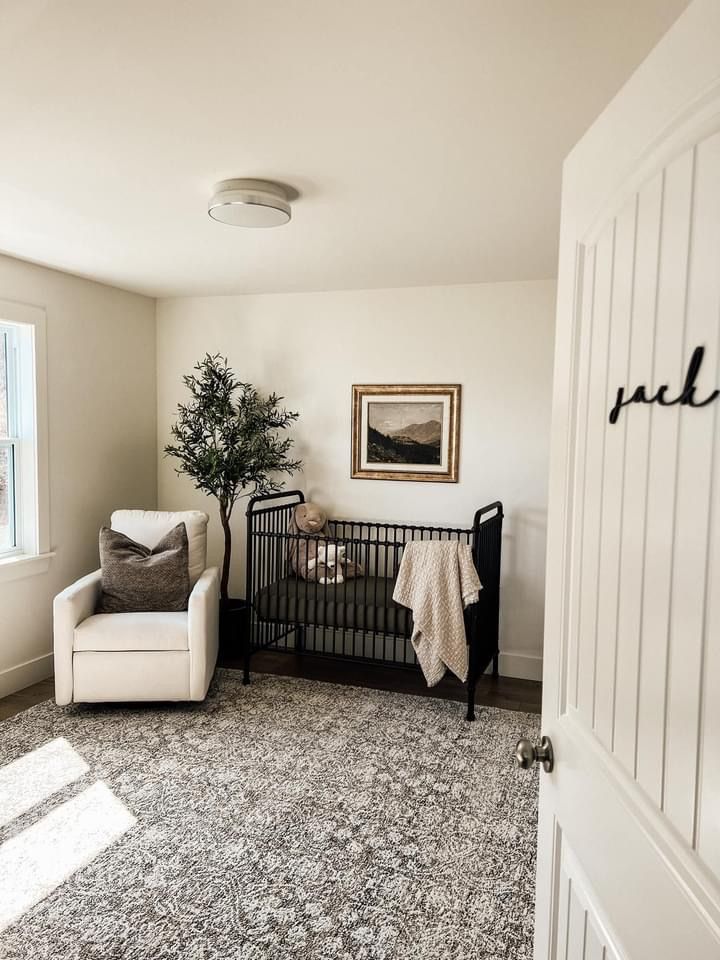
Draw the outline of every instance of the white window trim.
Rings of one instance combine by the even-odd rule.
[[[0,449],[5,451],[9,468],[8,515],[15,539],[17,539],[17,523],[16,519],[17,497],[16,483],[19,454],[18,443],[18,425],[16,421],[17,406],[16,333],[17,327],[4,324],[0,321],[0,337],[4,340],[9,331],[10,337],[5,344],[5,368],[6,380],[5,385],[8,402],[7,415],[7,425],[8,439],[0,439]],[[14,552],[11,548],[4,548],[0,556],[4,558]]]
[[[0,583],[48,571],[51,556],[55,556],[50,547],[47,373],[47,354],[46,313],[44,308],[16,302],[0,300],[0,321],[24,327],[31,336],[18,338],[30,344],[32,363],[20,362],[17,388],[23,399],[20,407],[23,420],[20,426],[22,473],[16,494],[20,508],[17,515],[19,551],[0,558]],[[33,381],[27,379],[31,369]]]

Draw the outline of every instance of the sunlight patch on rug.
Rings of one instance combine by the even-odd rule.
[[[0,933],[21,917],[32,907],[40,902],[78,870],[87,865],[135,824],[135,819],[104,784],[96,783],[51,811],[40,820],[0,845]]]
[[[83,776],[90,768],[65,739],[55,738],[0,768],[0,827],[4,826],[62,788]]]

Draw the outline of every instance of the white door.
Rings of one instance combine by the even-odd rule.
[[[544,674],[543,730],[554,746],[555,769],[541,775],[535,960],[720,960],[720,398],[714,393],[720,385],[720,0],[695,0],[570,155],[564,169],[555,383]],[[621,389],[636,401],[610,415]]]

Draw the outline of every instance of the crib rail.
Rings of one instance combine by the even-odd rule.
[[[470,545],[481,583],[480,601],[465,612],[470,658],[468,717],[471,713],[475,681],[491,661],[497,673],[499,614],[500,562],[503,510],[499,501],[477,510],[471,527],[404,524],[341,518],[328,520],[328,535],[316,536],[287,531],[296,506],[305,501],[302,491],[296,490],[251,498],[247,510],[246,622],[244,631],[245,683],[249,680],[250,657],[254,651],[265,648],[345,658],[407,668],[417,663],[409,637],[413,626],[409,611],[392,602],[392,589],[406,543],[416,540],[456,540]],[[306,582],[291,564],[290,554],[309,547],[345,547],[345,558],[362,567],[363,576],[347,578],[343,583]]]

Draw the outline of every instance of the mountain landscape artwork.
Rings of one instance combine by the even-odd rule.
[[[353,384],[352,391],[351,477],[355,479],[438,482],[458,483],[458,469],[460,437],[461,384]]]
[[[441,463],[443,403],[403,402],[385,402],[368,402],[367,459],[369,463],[392,463],[423,466],[435,466]]]

